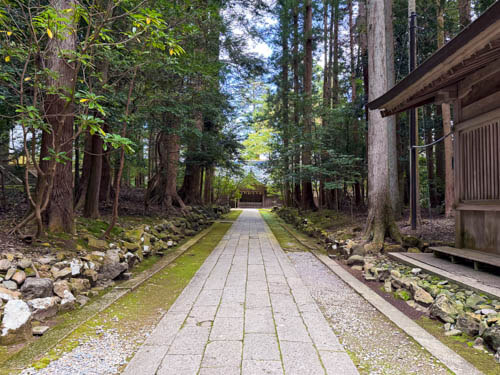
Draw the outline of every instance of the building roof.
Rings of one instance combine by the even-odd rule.
[[[500,1],[497,1],[486,10],[480,17],[470,24],[448,43],[438,50],[389,91],[380,97],[368,103],[369,110],[381,109],[382,116],[389,116],[416,107],[432,103],[440,104],[461,95],[458,91],[457,83],[466,79],[472,82],[474,73],[488,65],[494,65],[489,74],[498,74],[500,70]]]

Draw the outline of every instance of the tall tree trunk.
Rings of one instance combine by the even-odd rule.
[[[367,25],[367,12],[365,0],[361,0],[358,4],[358,16],[356,22],[359,34],[359,40],[360,58],[362,67],[364,95],[365,109],[365,124],[368,128],[368,118],[369,110],[367,106],[369,94],[369,83],[368,54]],[[363,151],[361,155],[364,164],[366,164],[368,157],[368,137],[365,137],[365,141]],[[365,180],[363,177],[362,186],[362,195],[367,202],[368,199],[368,180],[365,187]]]
[[[329,45],[331,40],[329,37],[329,23],[328,25],[329,4],[329,0],[323,0],[323,48],[324,52],[323,56],[324,60],[323,79],[322,107],[322,122],[323,134],[327,134],[328,132],[330,109],[330,79],[329,58]],[[329,177],[321,176],[320,181],[318,200],[318,204],[320,209],[326,206],[328,201],[327,197],[331,190],[326,191],[325,183],[329,181]],[[322,165],[328,161],[328,153],[325,147],[321,149],[320,165]],[[327,142],[327,137],[324,137],[323,145]]]
[[[312,50],[312,0],[306,0],[305,7],[305,19],[304,26],[305,44],[304,49],[305,53],[304,60],[304,90],[305,94],[304,107],[304,142],[302,156],[302,162],[305,167],[312,165],[312,128],[313,124],[312,109]],[[316,208],[313,195],[312,180],[311,174],[308,170],[307,175],[303,180],[302,185],[302,208],[306,210]]]
[[[197,205],[201,203],[201,196],[202,168],[197,161],[190,158],[186,159],[186,167],[183,185],[180,192],[182,198],[185,204],[192,205]],[[199,110],[195,114],[195,120],[194,122],[197,133],[201,135],[203,131],[203,115]],[[197,152],[200,148],[201,139],[194,137],[197,139],[192,140],[188,147],[191,152]]]
[[[349,0],[348,4],[349,26],[349,36],[350,58],[350,72],[351,94],[351,101],[353,109],[356,111],[357,107],[357,85],[356,81],[355,58],[354,22],[353,17],[353,0]],[[359,152],[359,125],[356,113],[353,117],[353,143],[354,145],[353,154],[357,156]],[[362,199],[360,186],[360,182],[359,180],[353,184],[354,201],[357,208],[362,204]]]
[[[74,115],[73,102],[65,99],[73,96],[75,85],[75,62],[69,62],[71,55],[63,51],[76,51],[76,35],[72,14],[65,11],[67,9],[75,9],[75,2],[71,0],[51,0],[50,5],[62,16],[72,18],[66,30],[56,30],[56,33],[61,33],[63,37],[54,37],[50,39],[48,46],[48,54],[46,66],[55,75],[48,80],[48,87],[57,93],[48,95],[45,101],[45,112],[46,118],[52,129],[52,134],[43,131],[41,149],[41,158],[45,157],[51,147],[57,153],[63,153],[69,161],[57,163],[54,179],[56,182],[53,186],[49,205],[46,211],[47,226],[49,230],[55,232],[60,231],[68,233],[73,233],[75,229],[74,222],[73,197],[73,182],[72,163]]]
[[[76,199],[75,210],[81,209],[84,205],[87,192],[88,184],[91,175],[92,161],[92,136],[87,132],[85,137],[84,150],[84,154],[82,166],[82,171],[78,188],[75,195]]]
[[[290,163],[289,152],[290,135],[289,112],[289,50],[288,45],[289,23],[288,9],[286,1],[281,1],[281,33],[282,55],[281,59],[282,79],[281,87],[282,105],[282,116],[283,138],[283,142],[285,155],[284,160],[285,169],[284,184],[284,200],[285,206],[291,206],[291,194],[289,172]]]
[[[97,135],[92,135],[91,138],[92,145],[91,166],[84,208],[83,213],[84,217],[91,218],[96,218],[100,217],[99,208],[99,201],[102,172],[103,158],[103,141],[101,137]]]
[[[159,171],[149,180],[145,201],[146,206],[153,203],[159,204],[165,207],[168,212],[174,209],[174,203],[183,210],[187,208],[177,192],[177,175],[180,152],[180,140],[178,118],[172,117],[164,118],[166,129],[159,132],[157,139],[157,151],[159,162]]]
[[[434,151],[433,147],[428,147],[425,149],[426,155],[426,165],[427,169],[428,185],[430,206],[434,208],[437,204],[436,193],[436,186],[434,168]],[[425,143],[429,144],[433,142],[432,119],[432,114],[430,106],[425,106],[424,111],[425,117],[424,124],[426,124],[425,131]]]
[[[294,118],[294,144],[294,170],[295,174],[294,189],[294,204],[297,208],[302,200],[301,183],[300,178],[301,172],[300,141],[300,119],[299,98],[300,92],[299,69],[299,17],[298,0],[295,0],[293,8],[293,80],[294,100],[293,104]]]
[[[116,224],[119,214],[119,201],[121,185],[121,181],[124,168],[125,158],[125,149],[122,145],[120,152],[120,156],[118,160],[119,165],[116,171],[114,186],[115,195],[114,197],[111,221],[108,226],[106,230],[102,236],[103,239],[109,235]],[[132,100],[132,96],[133,92],[138,68],[137,69],[137,65],[134,70],[132,78],[129,85],[129,89],[127,97],[127,101],[125,109],[125,119],[129,116],[130,112],[130,108]],[[123,123],[121,135],[123,137],[127,137],[127,119]]]
[[[397,144],[397,131],[396,116],[391,116],[387,118],[389,129],[388,127],[389,145],[389,188],[392,206],[395,217],[399,218],[402,212],[402,208],[399,195],[399,188],[397,162],[398,161]],[[388,0],[385,0],[385,24],[386,28],[385,32],[386,38],[387,70],[387,88],[390,89],[394,86],[395,82],[394,53],[393,18],[392,1]]]
[[[204,192],[204,196],[203,200],[205,205],[211,205],[213,202],[213,184],[215,173],[215,167],[211,166],[206,168],[205,175]]]
[[[369,211],[366,232],[373,240],[373,250],[379,250],[383,248],[384,238],[388,235],[396,241],[401,241],[400,233],[395,221],[390,194],[390,167],[389,122],[387,118],[382,118],[380,110],[369,111],[368,138],[368,163],[369,193]],[[387,65],[393,62],[388,60],[387,48],[386,23],[393,20],[387,20],[386,1],[368,1],[368,57],[369,79],[369,101],[373,100],[384,94],[389,88]]]
[[[421,216],[420,193],[420,182],[419,163],[418,148],[416,154],[416,162],[414,167],[409,163],[411,168],[415,168],[416,172],[416,179],[415,183],[416,195],[415,199],[416,201],[415,205],[416,207],[416,221],[417,227],[421,225],[422,221]],[[415,145],[419,145],[419,112],[418,107],[415,111]],[[416,12],[416,0],[408,0],[408,19],[410,20],[411,15]],[[410,50],[410,58],[412,53],[415,57],[415,69],[417,66],[417,36],[414,45],[415,50]],[[410,194],[410,208],[409,223],[411,223],[413,215],[412,204],[412,194]],[[410,174],[411,176],[411,169]]]
[[[111,195],[112,186],[111,185],[111,172],[110,155],[105,153],[102,158],[102,170],[100,184],[100,190],[99,198],[100,202],[109,202]]]
[[[453,145],[451,137],[447,137],[444,141],[445,169],[445,213],[446,217],[450,217],[453,213],[454,197],[454,188],[453,163],[452,159],[453,157]],[[438,48],[441,48],[444,44],[444,11],[441,0],[437,0],[437,36]],[[443,123],[443,132],[445,136],[451,132],[451,114],[450,105],[444,102],[441,106],[442,119]],[[461,13],[466,10],[461,6],[471,0],[465,0],[467,1],[459,0],[459,7],[461,22],[465,20],[465,15]],[[469,9],[469,20],[470,18],[470,7]]]

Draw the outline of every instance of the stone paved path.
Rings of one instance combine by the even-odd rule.
[[[169,374],[181,375],[188,374],[210,375],[257,374],[335,374],[350,375],[358,372],[289,260],[282,250],[257,210],[244,210],[223,239],[214,250],[123,372],[128,375]]]

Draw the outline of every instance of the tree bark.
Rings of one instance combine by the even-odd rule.
[[[55,31],[63,35],[51,38],[48,44],[48,51],[46,67],[56,75],[48,79],[48,86],[58,93],[47,95],[44,105],[46,118],[52,129],[52,134],[43,131],[41,149],[41,159],[49,154],[48,151],[51,147],[57,153],[64,153],[66,161],[57,163],[54,179],[56,182],[53,186],[49,205],[46,211],[47,228],[53,232],[59,232],[74,233],[73,188],[72,158],[73,144],[74,110],[73,101],[68,102],[64,97],[73,97],[75,85],[75,63],[67,61],[74,56],[69,56],[67,51],[76,51],[76,38],[75,25],[70,22],[66,31]],[[75,2],[71,0],[53,0],[49,3],[57,12],[72,18],[65,10],[75,7]]]
[[[453,156],[453,145],[451,137],[447,137],[444,141],[445,173],[445,214],[447,218],[453,215],[454,195],[454,181],[452,160]],[[442,8],[440,0],[437,0],[437,25],[438,29],[437,36],[438,48],[441,48],[444,44],[444,9]],[[451,114],[450,105],[444,102],[441,106],[442,119],[443,123],[443,132],[445,136],[451,132]],[[469,3],[468,17],[470,22],[470,0],[459,0],[460,23],[465,22],[467,18],[465,13],[467,13],[467,3]]]
[[[156,148],[159,161],[159,171],[151,179],[148,184],[145,201],[146,207],[152,204],[160,204],[168,211],[174,210],[174,203],[183,210],[187,208],[177,192],[177,174],[180,152],[180,137],[178,133],[179,129],[177,118],[165,118],[164,121],[166,129],[159,132],[156,143]]]
[[[425,148],[426,158],[427,176],[428,182],[429,200],[431,208],[437,206],[436,187],[434,168],[434,152],[433,147],[434,146]],[[425,143],[429,144],[433,142],[433,135],[432,126],[430,126],[432,120],[430,115],[432,115],[430,106],[424,106],[425,119],[428,120],[423,123],[427,125],[425,128]]]
[[[211,166],[206,168],[205,175],[203,200],[205,205],[211,205],[213,202],[213,183],[215,172],[215,167]]]
[[[119,164],[118,168],[116,172],[114,186],[115,193],[113,205],[111,221],[102,237],[103,239],[109,235],[116,224],[119,214],[119,201],[121,184],[122,174],[124,169],[125,157],[125,149],[122,145],[120,152]],[[123,124],[121,135],[123,137],[127,137],[127,125],[128,117],[130,113],[130,108],[132,100],[132,96],[133,92],[138,68],[135,67],[131,81],[129,85],[129,88],[125,110],[125,120]]]
[[[300,143],[298,134],[300,134],[300,117],[299,98],[300,92],[299,69],[299,19],[298,0],[295,0],[293,8],[293,80],[294,100],[293,102],[295,139],[294,142],[294,170],[295,174],[294,183],[294,206],[299,207],[302,200],[301,183],[300,179],[301,171]]]
[[[186,167],[183,185],[180,191],[180,194],[185,204],[192,205],[199,205],[201,202],[201,186],[202,168],[197,161],[190,158],[186,159]],[[199,134],[202,134],[203,130],[203,114],[199,111],[195,113],[195,126]],[[199,152],[201,140],[196,137],[196,139],[192,140],[188,147],[191,152]]]
[[[304,166],[312,165],[312,127],[313,123],[312,110],[312,52],[312,0],[306,0],[305,7],[305,13],[304,32],[305,38],[304,77],[304,90],[305,94],[304,107],[304,142],[302,156],[302,162]],[[314,201],[311,174],[308,170],[307,177],[303,178],[302,187],[302,200],[301,205],[304,210],[317,208]]]
[[[471,0],[458,0],[459,19],[460,27],[463,28],[465,27],[470,23],[471,19]]]
[[[111,154],[107,153],[102,156],[102,170],[100,184],[99,194],[99,198],[100,202],[109,202],[111,198],[111,193],[112,189],[111,182],[111,172],[110,155]],[[105,133],[109,131],[108,127],[105,125],[104,129]]]
[[[402,240],[395,221],[390,194],[390,163],[389,156],[390,152],[388,119],[381,116],[380,110],[369,110],[368,137],[368,163],[369,193],[369,211],[366,232],[373,241],[373,249],[378,250],[382,249],[386,235],[399,242]],[[369,101],[373,100],[386,92],[389,88],[387,64],[393,63],[388,60],[387,48],[386,23],[393,20],[387,20],[386,1],[369,0],[368,5],[368,58],[369,80]]]
[[[281,59],[282,81],[281,85],[282,107],[282,111],[283,143],[285,155],[284,160],[285,170],[284,177],[284,202],[285,206],[291,206],[291,194],[289,172],[290,163],[289,152],[290,135],[289,112],[289,61],[289,49],[288,45],[289,23],[288,10],[286,1],[281,1],[281,33],[282,55]]]
[[[396,116],[389,116],[387,119],[388,124],[389,148],[389,188],[392,206],[395,217],[398,218],[402,215],[402,206],[400,201],[397,163],[398,159],[397,146],[397,131]],[[385,26],[387,62],[387,86],[389,90],[394,86],[395,82],[394,53],[393,18],[392,1],[388,0],[385,0]]]
[[[91,135],[92,153],[90,156],[91,162],[90,175],[88,181],[88,186],[86,190],[86,195],[83,216],[89,218],[93,218],[95,219],[100,217],[99,206],[100,191],[101,183],[103,159],[103,141],[101,137],[97,135]]]

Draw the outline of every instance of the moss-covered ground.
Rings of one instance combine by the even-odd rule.
[[[261,215],[270,228],[283,250],[288,251],[307,251],[307,248],[305,247],[296,240],[290,234],[283,226],[285,224],[283,220],[278,216],[272,212],[268,208],[259,210]]]
[[[242,210],[235,210],[233,209],[228,213],[223,216],[222,220],[236,221],[242,212]]]
[[[496,375],[500,374],[500,365],[496,363],[492,355],[483,351],[477,350],[470,347],[473,345],[473,338],[466,335],[446,337],[443,332],[442,324],[425,316],[416,321],[422,327],[443,343],[453,350],[476,367],[478,369],[486,375]]]
[[[71,327],[76,326],[78,322],[88,317],[89,310],[83,309],[59,315],[57,325],[41,338],[26,346],[20,351],[14,354],[5,351],[0,353],[0,374],[10,374],[31,364],[37,367],[44,367],[53,360],[77,346],[79,341],[95,336],[96,327],[101,327],[105,329],[115,329],[124,336],[134,335],[154,326],[169,308],[230,227],[231,223],[215,223],[207,235],[172,263],[160,271],[132,292],[125,295],[103,311],[73,331]],[[151,257],[146,260],[135,269],[134,273],[146,270],[153,265],[159,258]],[[72,332],[60,341],[68,332]]]

